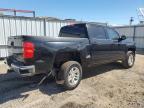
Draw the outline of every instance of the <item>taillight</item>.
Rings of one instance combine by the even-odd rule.
[[[23,45],[23,58],[27,59],[35,57],[34,56],[34,44],[31,42],[24,42]]]

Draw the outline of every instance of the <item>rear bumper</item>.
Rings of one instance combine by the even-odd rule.
[[[13,64],[11,64],[11,67],[14,71],[23,76],[32,76],[36,74],[35,70],[35,66],[34,65],[26,66],[20,66]]]
[[[31,62],[32,61],[28,61],[22,62],[24,61],[19,61],[12,56],[10,56],[6,59],[6,63],[9,67],[10,68],[16,72],[23,76],[32,76],[40,74],[45,74],[49,73],[52,69],[52,63],[50,62],[46,62],[50,60],[44,60],[46,61],[42,60],[39,60]]]

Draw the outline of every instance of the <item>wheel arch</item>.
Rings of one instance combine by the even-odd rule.
[[[58,52],[55,56],[54,63],[54,67],[59,68],[60,68],[60,66],[64,63],[68,61],[76,61],[81,64],[82,64],[81,57],[81,56],[80,52],[76,51],[72,51],[70,52]]]
[[[128,51],[132,51],[135,55],[136,49],[135,47],[130,47],[126,50]]]

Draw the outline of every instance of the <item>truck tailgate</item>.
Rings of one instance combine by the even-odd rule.
[[[12,56],[16,58],[17,60],[22,61],[22,54],[23,50],[22,52],[23,48],[22,50],[23,37],[21,36],[12,36],[8,38],[8,56]]]

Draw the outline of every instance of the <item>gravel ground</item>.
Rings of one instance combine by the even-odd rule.
[[[30,77],[22,78],[14,72],[10,73],[6,73],[7,68],[1,61],[0,66],[0,108],[144,108],[144,68],[143,70],[144,64],[144,55],[137,54],[136,59],[136,61],[134,67],[130,69],[123,69],[123,67],[118,63],[114,63],[97,67],[91,70],[85,71],[83,79],[80,85],[74,90],[70,91],[66,91],[61,87],[56,85],[54,81],[48,80],[44,82],[45,83],[40,86],[36,86],[36,85],[42,76],[40,77]]]

